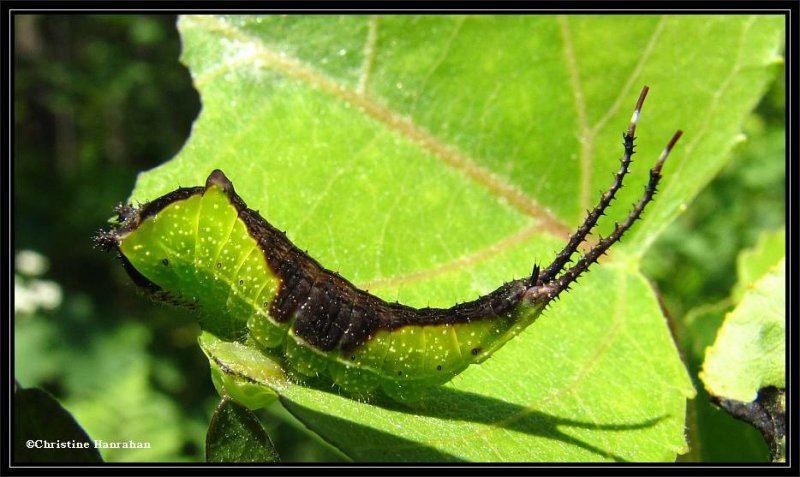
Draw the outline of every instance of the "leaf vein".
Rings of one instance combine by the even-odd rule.
[[[364,59],[356,91],[360,95],[364,95],[369,80],[376,55],[376,48],[378,32],[379,18],[377,15],[370,15],[368,23],[368,32],[363,51]]]
[[[444,143],[407,117],[370,98],[361,95],[298,59],[285,54],[274,51],[258,39],[247,35],[232,26],[212,17],[195,17],[195,22],[202,22],[208,29],[239,41],[252,45],[250,56],[240,55],[194,78],[199,87],[210,79],[239,64],[258,58],[276,70],[333,96],[360,109],[362,113],[379,122],[422,148],[434,157],[457,171],[498,198],[502,198],[521,213],[534,217],[540,221],[540,229],[555,236],[561,237],[570,232],[569,228],[556,216],[529,196],[523,193],[449,144]]]
[[[591,182],[591,161],[593,145],[593,139],[587,121],[586,106],[580,79],[580,75],[568,20],[566,16],[558,16],[558,22],[563,43],[563,53],[565,58],[567,70],[573,92],[578,125],[579,145],[579,166],[580,170],[578,204],[579,211],[589,209],[589,189]]]
[[[590,134],[593,139],[597,134],[619,110],[622,107],[623,101],[629,98],[635,81],[640,77],[645,65],[650,58],[665,28],[666,22],[666,17],[662,16],[651,34],[647,44],[641,54],[636,64],[618,95],[603,117],[590,129]]]
[[[360,284],[361,287],[373,291],[378,289],[394,287],[427,280],[440,275],[465,267],[469,268],[471,266],[489,259],[513,247],[525,242],[539,231],[538,223],[533,223],[521,229],[517,232],[489,245],[489,246],[458,257],[430,268],[392,277],[380,278]]]

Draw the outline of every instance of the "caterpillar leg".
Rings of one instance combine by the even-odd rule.
[[[623,178],[627,173],[634,150],[634,135],[643,102],[649,89],[644,86],[636,105],[628,130],[624,135],[624,153],[619,171],[615,175],[615,181],[609,190],[604,193],[596,207],[588,214],[586,219],[552,263],[540,273],[536,266],[530,279],[529,298],[535,299],[545,295],[550,299],[554,298],[563,291],[604,254],[612,244],[618,241],[640,216],[643,210],[655,195],[661,176],[662,167],[672,149],[682,134],[678,129],[668,143],[655,165],[650,171],[650,178],[643,195],[634,206],[625,221],[616,224],[613,232],[608,236],[603,238],[571,267],[558,277],[565,265],[598,221],[622,185]]]

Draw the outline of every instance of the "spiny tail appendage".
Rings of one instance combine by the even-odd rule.
[[[525,294],[528,300],[548,302],[556,298],[572,284],[616,242],[620,240],[624,233],[629,230],[655,195],[661,176],[662,167],[674,146],[683,133],[677,130],[668,143],[654,167],[650,171],[649,181],[642,196],[622,223],[616,223],[613,232],[606,237],[602,238],[583,255],[573,266],[564,270],[566,264],[570,262],[572,256],[584,242],[608,207],[623,184],[624,176],[628,173],[634,151],[635,131],[642,107],[649,89],[646,85],[642,90],[635,107],[628,129],[623,135],[624,153],[620,161],[620,169],[615,173],[613,185],[602,195],[600,200],[569,240],[567,244],[557,255],[551,264],[542,271],[536,266],[529,280],[529,287]]]

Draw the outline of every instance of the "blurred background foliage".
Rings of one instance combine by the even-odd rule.
[[[732,297],[737,280],[737,258],[756,244],[760,237],[782,232],[786,222],[785,193],[786,170],[785,131],[785,88],[784,72],[780,70],[769,89],[744,126],[743,139],[730,161],[710,185],[698,195],[685,212],[662,234],[643,260],[643,271],[654,283],[698,394],[687,406],[687,434],[691,449],[681,460],[709,462],[762,462],[768,459],[768,449],[759,432],[749,424],[736,420],[711,403],[703,382],[698,377],[705,355],[705,348],[712,345],[727,311],[731,311],[735,303]]]
[[[147,441],[153,447],[148,450],[106,450],[102,456],[108,461],[202,461],[206,428],[219,399],[212,385],[207,361],[195,340],[200,331],[191,315],[181,310],[157,305],[137,294],[119,265],[107,255],[92,248],[91,236],[113,216],[112,207],[129,196],[138,172],[154,167],[177,153],[187,138],[193,121],[199,113],[200,103],[187,69],[178,62],[180,43],[173,16],[48,15],[15,17],[14,125],[15,129],[14,186],[15,311],[15,379],[24,387],[42,387],[54,395],[78,420],[93,439]],[[280,409],[273,409],[263,420],[284,460],[341,460],[340,456],[304,433],[300,425]]]
[[[23,387],[40,387],[52,393],[78,420],[93,439],[147,441],[153,446],[148,450],[105,450],[102,456],[108,461],[202,461],[206,428],[219,399],[211,383],[207,361],[195,342],[199,331],[190,313],[154,304],[137,295],[121,267],[91,246],[90,236],[112,216],[111,207],[129,195],[138,172],[154,167],[176,154],[188,136],[201,107],[187,69],[178,62],[180,43],[173,16],[48,15],[15,17],[14,148],[15,378]],[[767,461],[767,448],[756,430],[711,406],[697,375],[704,347],[697,345],[698,326],[686,326],[685,318],[705,315],[697,310],[724,309],[736,280],[736,255],[755,244],[759,234],[785,225],[785,84],[782,70],[743,130],[746,137],[725,169],[662,236],[644,260],[644,270],[657,288],[699,393],[687,414],[687,432],[692,449],[683,461]],[[342,461],[342,455],[308,432],[278,405],[260,415],[283,461]],[[708,313],[703,331],[713,339],[720,313]]]

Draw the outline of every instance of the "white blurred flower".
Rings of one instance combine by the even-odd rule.
[[[62,289],[56,282],[38,279],[24,280],[21,276],[17,275],[15,279],[14,289],[15,293],[15,312],[29,314],[33,313],[39,309],[52,310],[57,308],[62,302]]]
[[[56,308],[62,303],[62,289],[55,281],[33,279],[29,283],[29,288],[36,299],[39,306],[45,309],[51,310]]]
[[[18,272],[28,276],[39,276],[46,272],[49,266],[47,258],[37,252],[30,250],[22,250],[16,253],[16,268]]]
[[[14,299],[15,313],[29,314],[33,313],[36,309],[35,299],[30,292],[21,281],[21,277],[15,275],[14,292]]]
[[[15,259],[16,268],[18,272],[15,276],[14,287],[14,293],[15,313],[28,314],[34,314],[38,309],[52,310],[57,308],[61,305],[63,292],[59,284],[53,281],[34,278],[43,274],[47,271],[49,265],[46,257],[32,250],[22,250],[17,253]]]

